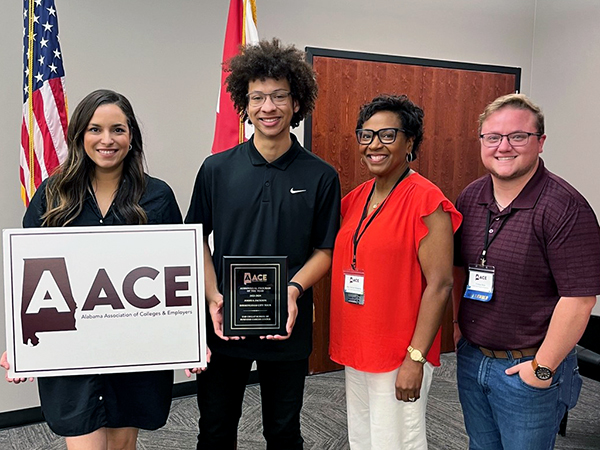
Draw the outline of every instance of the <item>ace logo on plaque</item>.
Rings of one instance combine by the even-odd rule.
[[[223,335],[228,336],[246,336],[286,335],[287,311],[287,257],[247,256],[224,256],[224,302]]]

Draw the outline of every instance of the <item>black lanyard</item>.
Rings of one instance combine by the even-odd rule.
[[[480,257],[480,265],[486,266],[486,260],[487,250],[490,244],[491,244],[491,240],[489,238],[489,230],[491,223],[491,216],[492,212],[488,208],[486,225],[485,232],[484,246]]]
[[[491,219],[492,211],[488,209],[487,216],[485,234],[484,242],[484,246],[479,261],[480,265],[485,266],[487,261],[487,251],[493,240],[498,234],[501,228],[508,219],[510,215],[510,211],[507,216],[497,227],[493,237],[490,239],[489,234],[490,236],[490,231]]]
[[[354,234],[353,239],[353,246],[352,269],[356,271],[356,254],[358,245],[366,230],[376,217],[391,194],[401,181],[406,177],[410,170],[410,167],[407,167],[403,174],[399,178],[385,198],[371,216],[369,220],[360,234],[359,233],[361,226],[367,215],[369,203],[373,194],[376,184],[374,183],[365,204],[362,215]]]

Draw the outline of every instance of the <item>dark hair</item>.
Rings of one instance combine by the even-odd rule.
[[[96,165],[85,152],[83,140],[88,125],[98,107],[105,104],[114,104],[120,108],[126,117],[131,137],[131,147],[123,163],[122,179],[115,197],[114,206],[118,215],[122,217],[127,224],[142,224],[147,222],[146,212],[138,205],[146,186],[142,135],[131,104],[123,95],[110,90],[96,90],[85,97],[76,107],[69,123],[67,135],[68,154],[66,159],[48,181],[46,188],[47,210],[43,217],[45,226],[64,226],[76,219],[81,212],[91,182],[94,178]]]
[[[415,159],[423,138],[423,121],[424,113],[422,109],[409,100],[406,95],[393,95],[383,94],[376,97],[370,102],[362,106],[359,113],[356,129],[362,128],[364,123],[374,115],[379,112],[388,111],[394,113],[400,118],[401,126],[405,131],[405,135],[410,138],[414,138],[412,150],[412,155]]]
[[[246,109],[248,103],[247,98],[249,83],[256,80],[275,79],[285,79],[289,82],[292,98],[298,103],[299,109],[292,117],[291,124],[294,128],[313,110],[318,93],[318,89],[313,69],[304,59],[304,52],[297,49],[292,45],[283,46],[279,39],[275,38],[271,41],[262,40],[256,45],[249,45],[243,48],[240,54],[232,58],[224,64],[225,70],[230,72],[226,79],[227,88],[236,109],[242,116],[242,120],[248,120]]]

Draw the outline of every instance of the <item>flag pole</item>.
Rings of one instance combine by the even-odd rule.
[[[248,0],[243,0],[242,7],[242,25],[241,42],[241,46],[245,48],[246,42],[246,25],[247,7],[246,5]],[[245,136],[244,127],[244,122],[242,119],[243,115],[240,113],[238,128],[238,144],[244,143],[244,134]]]
[[[28,119],[29,127],[28,131],[29,137],[29,170],[30,192],[29,194],[25,193],[25,198],[31,199],[35,190],[35,164],[34,141],[34,124],[33,101],[33,70],[34,48],[34,35],[33,31],[34,27],[34,0],[29,0],[29,4],[28,29],[29,33],[28,40],[29,41],[27,54],[28,60]]]

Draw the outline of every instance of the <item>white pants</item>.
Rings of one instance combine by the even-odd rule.
[[[370,373],[358,371],[350,367],[345,366],[345,376],[349,441],[351,450],[427,450],[425,417],[427,401],[433,373],[433,366],[427,362],[424,366],[422,386],[419,399],[415,402],[404,402],[396,400],[395,391],[395,382],[399,369],[384,373]]]

